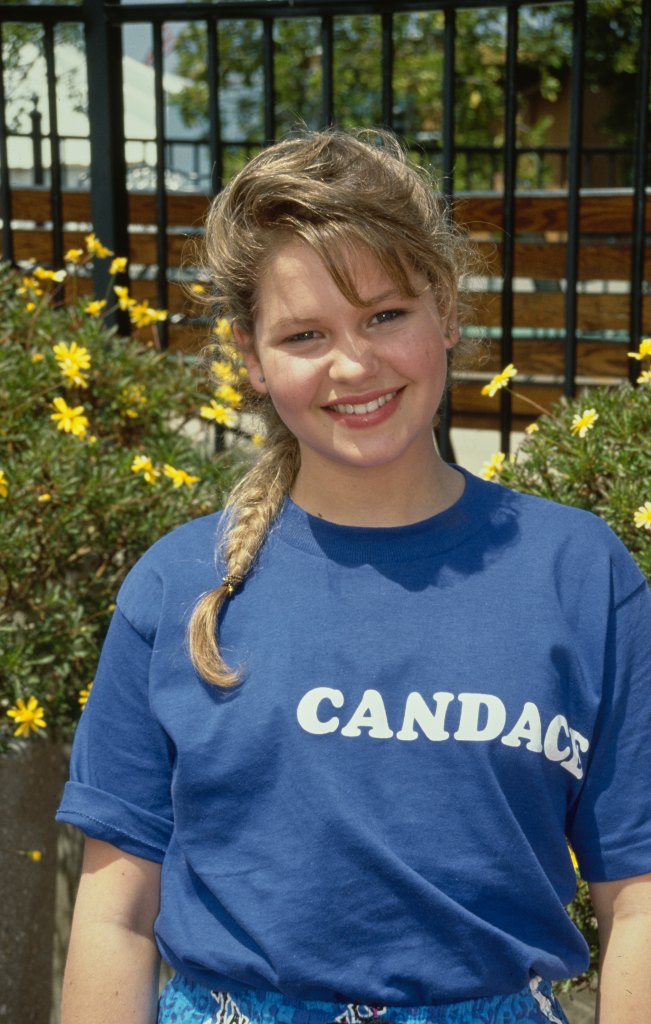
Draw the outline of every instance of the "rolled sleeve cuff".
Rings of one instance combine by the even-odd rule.
[[[56,814],[56,820],[74,825],[88,837],[105,841],[130,854],[161,863],[164,858],[172,833],[172,822],[134,805],[114,795],[81,783],[69,781],[65,787],[61,804]]]

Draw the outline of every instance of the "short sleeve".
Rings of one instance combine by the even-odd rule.
[[[172,832],[171,777],[173,750],[167,735],[152,713],[149,698],[149,671],[152,649],[150,640],[143,637],[118,606],[111,622],[92,689],[75,734],[69,778],[56,818],[79,827],[88,837],[104,840],[131,854],[162,862]]]
[[[612,613],[605,644],[605,668],[601,706],[583,788],[571,812],[569,838],[578,859],[582,876],[592,882],[615,880],[651,872],[651,594],[645,582],[617,605]]]

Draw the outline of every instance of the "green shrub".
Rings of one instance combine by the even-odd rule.
[[[73,297],[64,305],[53,300],[61,276],[37,268],[22,278],[7,267],[0,268],[0,546],[3,554],[0,566],[0,752],[10,744],[32,742],[39,735],[69,735],[77,720],[91,679],[118,587],[136,558],[160,536],[185,520],[216,510],[243,460],[236,450],[215,455],[214,433],[199,417],[200,402],[213,396],[208,382],[182,356],[162,354],[151,341],[121,338],[103,322],[103,304]],[[136,326],[154,325],[167,314],[124,297],[124,305]],[[83,259],[110,257],[95,241]],[[238,396],[229,388],[232,403],[226,414],[233,420]],[[76,265],[82,260],[77,249],[68,257]]]
[[[561,401],[530,426],[514,458],[509,461],[499,452],[486,466],[484,475],[517,490],[592,511],[605,520],[625,544],[646,576],[651,582],[651,446],[648,441],[651,431],[651,373],[644,367],[651,358],[651,339],[645,339],[634,357],[640,365],[639,387],[598,388],[585,392],[576,399]],[[596,985],[599,951],[596,921],[586,882],[577,876],[577,896],[568,909],[571,917],[584,934],[590,948],[591,960],[589,969],[578,978],[563,983],[558,987],[564,990]],[[507,369],[493,380],[493,392],[508,385],[515,373]]]

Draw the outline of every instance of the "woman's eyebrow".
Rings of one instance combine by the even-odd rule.
[[[290,327],[316,323],[323,319],[323,312],[316,312],[312,315],[288,316],[282,317],[272,322],[269,326],[270,331],[282,330]],[[396,287],[364,300],[360,308],[364,309],[373,306],[386,300],[392,298],[403,300],[404,296]]]

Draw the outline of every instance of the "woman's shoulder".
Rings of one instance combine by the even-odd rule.
[[[489,489],[493,497],[496,518],[512,517],[517,523],[520,542],[541,565],[546,562],[554,563],[559,576],[577,576],[586,581],[592,576],[612,579],[615,595],[629,593],[644,585],[645,578],[629,551],[611,527],[600,517],[588,509],[562,504],[546,498],[517,491],[499,484],[479,481],[480,487]]]
[[[223,512],[216,512],[184,523],[158,539],[138,560],[125,577],[117,597],[117,608],[143,636],[151,636],[155,634],[163,603],[171,594],[179,607],[194,604],[198,595],[215,586],[218,580],[216,552]]]

